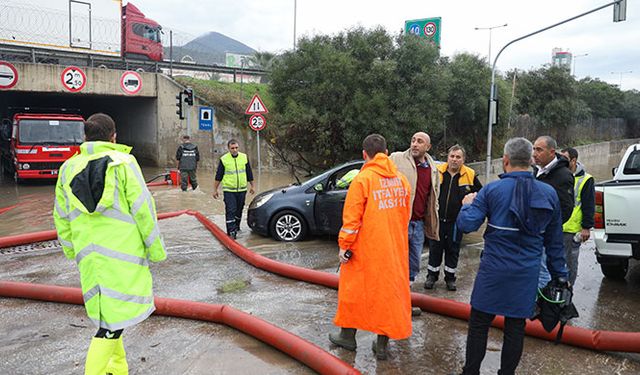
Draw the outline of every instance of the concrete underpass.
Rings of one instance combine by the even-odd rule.
[[[101,112],[106,113],[113,117],[117,126],[117,134],[118,142],[133,146],[133,152],[142,164],[157,165],[158,156],[157,141],[158,137],[157,130],[157,98],[149,97],[129,97],[109,95],[85,95],[44,92],[16,92],[6,91],[0,93],[0,103],[3,103],[1,117],[8,118],[6,109],[13,107],[17,108],[30,107],[39,113],[58,113],[59,109],[63,108],[82,115],[85,119],[93,113]]]
[[[161,74],[141,72],[140,77],[142,85],[139,91],[130,95],[124,92],[120,85],[122,71],[108,69],[81,67],[86,75],[86,85],[78,92],[71,92],[63,86],[60,78],[66,66],[13,62],[19,77],[14,87],[0,91],[0,119],[9,117],[9,107],[21,107],[42,108],[37,113],[55,113],[58,108],[66,108],[77,111],[85,118],[96,112],[104,112],[113,117],[117,125],[118,142],[133,146],[132,152],[143,166],[175,167],[174,155],[181,135],[187,133],[185,120],[180,120],[176,114],[176,95],[185,88],[168,77]],[[222,125],[217,119],[213,119],[216,125],[214,132],[220,138],[219,143],[210,131],[198,131],[199,105],[207,105],[195,97],[193,106],[184,105],[185,117],[187,113],[191,119],[189,129],[193,140],[199,146],[202,167],[211,167],[215,160],[214,150],[218,153],[226,151],[226,138],[246,138],[238,135],[238,129],[232,124]]]

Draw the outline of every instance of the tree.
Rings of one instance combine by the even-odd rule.
[[[586,103],[592,116],[598,118],[609,118],[622,117],[622,111],[624,96],[618,87],[602,81],[598,79],[593,79],[588,77],[579,81],[577,86],[578,90],[578,97]]]
[[[331,36],[322,35],[300,40],[297,50],[286,53],[274,63],[271,76],[271,90],[274,100],[278,126],[274,127],[271,134],[276,146],[298,154],[302,160],[313,166],[324,167],[346,160],[360,157],[361,143],[364,137],[371,133],[380,133],[387,138],[390,150],[405,149],[413,132],[420,130],[441,130],[447,109],[446,102],[447,88],[443,83],[444,72],[440,63],[437,49],[414,36],[403,36],[393,39],[382,27],[371,30],[356,28]]]
[[[527,114],[535,118],[540,125],[546,129],[556,128],[563,129],[577,121],[580,114],[579,110],[581,106],[579,100],[575,81],[566,69],[554,66],[546,66],[542,68],[524,73],[519,80],[517,111],[521,114]]]
[[[486,149],[486,138],[488,117],[488,105],[491,71],[485,60],[474,54],[462,53],[454,56],[446,65],[449,81],[448,100],[448,111],[446,133],[446,139],[440,150],[445,153],[449,146],[458,143],[466,147],[468,161],[479,157]],[[501,114],[498,119],[503,120],[506,106],[506,101],[500,103]]]
[[[628,120],[640,120],[640,92],[636,90],[628,90],[623,93],[622,111],[621,116]]]

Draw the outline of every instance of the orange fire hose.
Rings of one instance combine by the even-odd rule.
[[[155,314],[224,324],[243,332],[272,346],[286,353],[321,374],[339,374],[352,375],[361,374],[356,369],[317,346],[293,334],[256,317],[225,305],[203,303],[184,300],[156,297],[154,301],[156,308]],[[5,281],[0,281],[0,296],[14,298],[25,298],[50,302],[56,302],[79,305],[84,305],[81,289],[77,288]]]
[[[158,215],[159,219],[188,214],[195,217],[226,247],[240,258],[257,268],[289,278],[338,289],[338,276],[334,274],[313,270],[278,262],[255,253],[246,248],[230,238],[216,225],[200,212],[194,211],[178,211]],[[640,353],[640,333],[592,330],[573,326],[566,326],[561,342],[570,345],[601,351],[615,351]],[[418,293],[412,293],[412,304],[426,311],[461,319],[468,320],[470,315],[470,304],[445,299],[433,297]],[[0,238],[0,248],[17,245],[10,243],[8,239],[26,241],[19,244],[47,240],[55,239],[55,231],[47,231],[15,236]],[[527,335],[551,341],[555,340],[558,327],[550,333],[546,332],[539,321],[527,321],[525,331]],[[493,327],[504,328],[504,318],[499,316],[493,321]],[[49,234],[51,238],[44,238],[43,233]]]

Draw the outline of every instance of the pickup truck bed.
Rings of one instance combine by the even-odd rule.
[[[596,206],[594,236],[597,260],[600,264],[603,274],[607,277],[617,279],[624,279],[628,270],[629,258],[640,259],[640,143],[628,148],[618,167],[613,169],[614,179],[595,184],[596,196]]]

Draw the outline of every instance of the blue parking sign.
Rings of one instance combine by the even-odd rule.
[[[200,107],[199,112],[199,130],[208,131],[212,131],[213,128],[214,110],[212,107]]]

